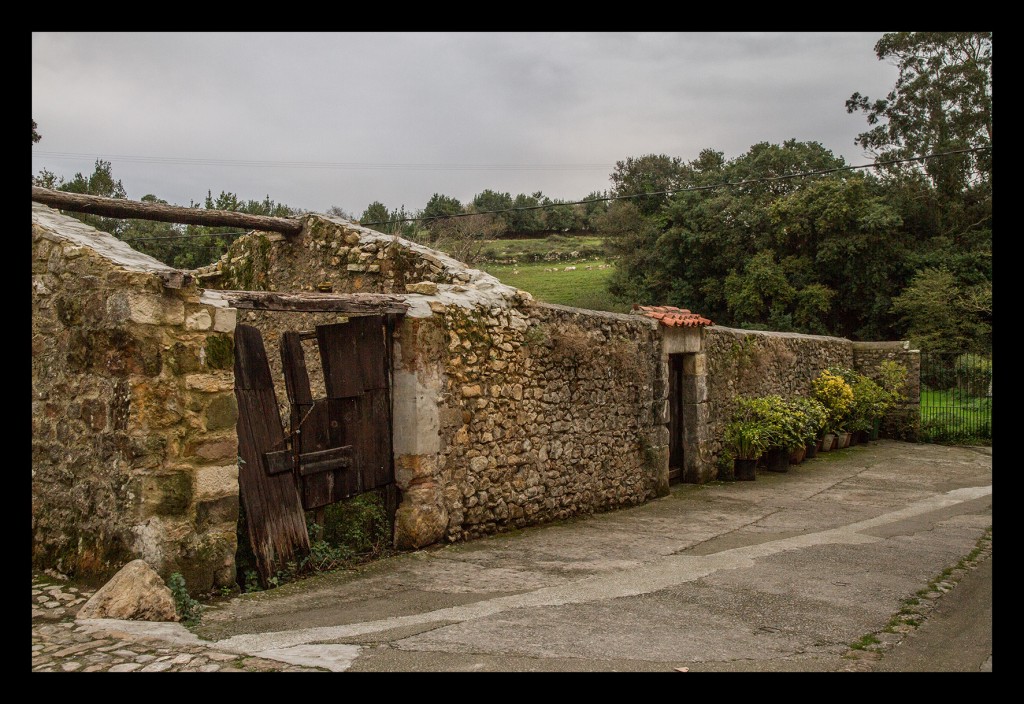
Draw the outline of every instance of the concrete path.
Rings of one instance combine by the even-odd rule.
[[[137,640],[163,644],[167,651],[140,665],[137,658],[119,664],[168,669],[319,669],[339,671],[841,671],[913,668],[896,660],[902,642],[909,644],[958,584],[991,555],[991,448],[947,448],[882,441],[825,454],[782,473],[758,473],[757,481],[674,486],[671,495],[640,506],[463,543],[400,555],[357,570],[331,573],[210,606],[194,634],[178,625],[96,621],[68,623],[70,634],[107,642],[92,653],[128,651]],[[936,671],[991,668],[991,595],[973,595],[989,604],[965,618],[988,632],[987,653],[979,664],[953,652],[932,656]],[[37,648],[36,631],[45,621],[34,617],[33,669],[104,668],[78,654]]]

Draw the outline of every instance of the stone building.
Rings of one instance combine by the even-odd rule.
[[[702,483],[717,478],[722,430],[738,395],[806,394],[819,370],[836,364],[870,371],[888,357],[914,365],[917,356],[900,343],[856,343],[838,338],[727,329],[686,310],[641,306],[631,314],[613,314],[546,304],[434,250],[336,218],[308,214],[297,237],[255,232],[238,239],[218,264],[192,272],[174,271],[107,235],[39,204],[33,206],[33,563],[76,573],[107,574],[134,557],[143,557],[165,575],[179,570],[198,591],[233,582],[239,495],[238,397],[234,369],[235,339],[242,326],[261,337],[281,419],[288,419],[296,392],[282,357],[299,353],[312,397],[328,405],[344,401],[329,360],[314,363],[329,331],[350,329],[354,300],[389,301],[390,309],[380,315],[385,375],[375,413],[363,426],[379,442],[391,434],[384,470],[398,491],[394,541],[398,548],[417,548],[636,504],[667,494],[671,480]],[[345,478],[369,454],[333,447],[333,470]],[[311,488],[301,484],[297,490],[305,507]],[[911,392],[905,412],[913,413],[916,396]]]

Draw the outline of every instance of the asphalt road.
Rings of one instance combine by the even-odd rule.
[[[160,632],[190,648],[202,644],[218,652],[334,671],[371,672],[611,672],[680,672],[991,671],[991,576],[992,472],[990,448],[955,448],[881,441],[824,454],[782,473],[758,473],[756,481],[673,486],[670,495],[639,506],[391,557],[355,571],[335,572],[224,601],[208,609],[194,635],[176,624],[81,622],[98,630],[115,627],[121,636]]]

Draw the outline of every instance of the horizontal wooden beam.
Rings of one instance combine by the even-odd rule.
[[[125,199],[70,193],[32,186],[32,200],[58,209],[108,217],[141,219],[206,226],[224,226],[241,227],[263,231],[278,232],[291,236],[297,235],[303,228],[302,222],[294,219],[255,215],[233,211],[186,207],[154,203],[147,203]]]
[[[288,293],[259,291],[213,290],[207,289],[203,296],[223,299],[232,307],[243,309],[302,312],[334,312],[354,316],[396,314],[405,314],[408,310],[410,305],[398,296],[386,294],[362,293],[343,294],[325,293]]]
[[[299,455],[299,473],[302,477],[323,472],[349,468],[352,464],[353,446],[347,445],[326,450],[303,453]],[[292,450],[281,450],[263,453],[264,469],[269,476],[292,471],[294,465],[294,456]]]

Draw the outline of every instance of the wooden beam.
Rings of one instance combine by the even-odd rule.
[[[354,316],[397,314],[405,314],[410,306],[400,296],[369,293],[335,294],[305,292],[301,293],[290,293],[259,291],[215,290],[206,289],[205,296],[216,297],[226,301],[233,307],[241,309],[304,312],[334,312]]]
[[[70,193],[32,186],[32,200],[58,209],[117,218],[129,218],[207,226],[230,226],[281,233],[291,236],[297,235],[304,225],[296,219],[254,215],[232,211],[194,208],[152,203],[145,203],[131,200]]]

